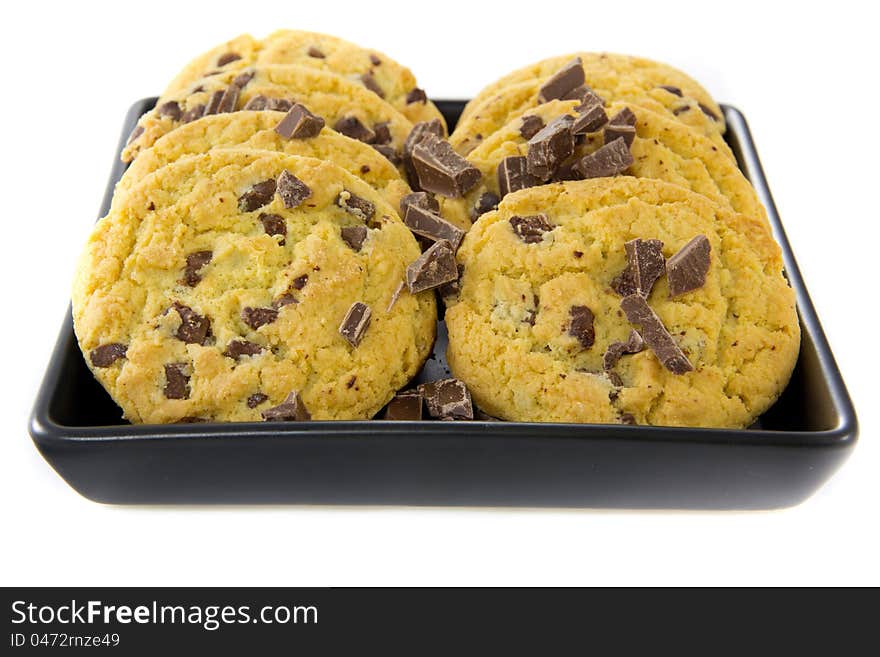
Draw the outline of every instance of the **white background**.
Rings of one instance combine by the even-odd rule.
[[[380,2],[146,2],[5,4],[0,29],[2,59],[0,237],[3,294],[0,461],[0,584],[93,585],[722,584],[880,584],[878,420],[877,352],[878,222],[878,21],[866,14],[868,2],[799,3],[654,1],[545,3],[414,2],[397,6]],[[39,456],[26,433],[27,417],[66,305],[75,259],[95,220],[124,114],[134,99],[156,94],[188,59],[242,31],[261,36],[280,26],[325,31],[383,51],[411,67],[432,97],[467,97],[498,76],[533,60],[578,49],[634,53],[675,64],[703,82],[716,98],[740,106],[750,123],[789,237],[861,418],[861,441],[849,462],[817,495],[795,509],[774,512],[700,513],[391,508],[128,508],[97,505],[74,493]]]

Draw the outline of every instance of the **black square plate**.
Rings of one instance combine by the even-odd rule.
[[[107,503],[265,503],[532,506],[635,508],[754,509],[789,506],[802,501],[826,481],[852,451],[858,433],[855,412],[784,233],[743,115],[734,107],[724,106],[730,147],[767,208],[774,233],[782,248],[788,279],[796,292],[803,336],[800,357],[789,386],[775,405],[749,430],[731,430],[600,425],[465,422],[351,422],[131,425],[120,419],[119,409],[90,373],[76,344],[69,310],[36,399],[29,430],[43,456],[71,486],[89,499]],[[430,379],[446,375],[443,325],[434,356],[420,376]],[[156,103],[153,97],[136,102],[127,114],[119,149],[139,117]],[[114,185],[125,170],[117,155],[100,214],[107,212]],[[459,101],[437,102],[452,127],[465,104]]]

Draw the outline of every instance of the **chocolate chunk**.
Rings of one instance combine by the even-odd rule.
[[[603,134],[604,144],[609,144],[622,137],[627,147],[631,147],[636,135],[636,130],[634,126],[624,125],[609,123],[605,128]]]
[[[503,421],[496,417],[490,415],[478,408],[474,408],[474,419],[478,421],[487,422],[500,422]]]
[[[520,134],[525,140],[529,140],[542,129],[544,128],[544,121],[539,115],[528,115],[523,118],[520,129]]]
[[[135,141],[139,137],[143,134],[145,130],[143,126],[137,124],[130,134],[126,144],[129,145]]]
[[[241,56],[237,53],[233,52],[227,52],[219,57],[216,64],[218,67],[222,67],[234,61],[240,60]]]
[[[157,110],[158,115],[162,117],[168,117],[175,121],[180,120],[182,113],[180,104],[174,101],[168,101],[159,106]]]
[[[465,232],[436,213],[413,204],[409,204],[404,215],[404,222],[411,231],[416,234],[434,241],[443,240],[449,241],[452,247],[456,251],[464,238]]]
[[[481,176],[480,171],[456,152],[448,142],[432,134],[428,134],[414,146],[412,153],[412,162],[419,181],[419,188],[452,198],[460,197],[476,185]]]
[[[565,114],[553,120],[533,136],[528,142],[527,165],[528,173],[543,181],[549,180],[558,166],[574,152],[574,139],[572,133],[573,116]]]
[[[193,287],[201,281],[202,277],[199,271],[211,261],[213,253],[209,250],[193,252],[187,256],[184,272],[184,281],[186,285]]]
[[[370,53],[369,56],[370,61],[373,66],[378,66],[382,63],[380,58],[374,54]]]
[[[658,89],[659,88],[663,89],[672,94],[679,97],[683,96],[682,90],[676,86],[668,85],[659,85]]]
[[[268,396],[262,393],[254,393],[248,397],[246,403],[249,408],[253,409],[268,400]]]
[[[717,122],[720,120],[720,117],[710,108],[706,105],[702,103],[698,103],[700,110],[707,116],[714,121]]]
[[[434,288],[457,279],[458,271],[455,260],[454,250],[451,244],[444,240],[436,242],[417,259],[409,265],[406,271],[406,281],[408,288],[412,294]]]
[[[231,340],[222,354],[225,356],[237,360],[242,356],[251,356],[259,354],[263,351],[263,347],[255,343],[245,340]]]
[[[675,374],[681,374],[693,370],[693,366],[672,338],[660,319],[649,306],[644,298],[638,294],[632,294],[621,299],[621,308],[626,315],[629,322],[637,326],[644,341],[651,349],[664,367]]]
[[[198,104],[183,113],[181,118],[181,122],[185,124],[201,118],[204,114],[206,107],[204,104]]]
[[[326,56],[320,49],[314,46],[310,46],[307,52],[308,56],[315,58],[324,59]]]
[[[422,88],[415,87],[407,93],[406,98],[406,103],[409,104],[420,102],[424,104],[427,102],[427,97],[425,92]]]
[[[638,238],[625,243],[625,249],[628,261],[627,268],[611,282],[612,289],[622,296],[638,293],[647,298],[650,294],[654,284],[659,277],[663,275],[666,269],[666,262],[662,253],[663,242],[655,239],[643,240]]]
[[[584,84],[573,89],[562,96],[561,100],[575,100],[583,102],[592,97],[596,97],[592,90],[588,85]]]
[[[288,305],[295,304],[299,303],[298,299],[290,292],[286,292],[273,301],[272,307],[277,310],[284,307]]]
[[[302,181],[285,169],[279,176],[277,184],[277,192],[285,207],[289,209],[297,207],[312,196],[312,190]]]
[[[666,262],[666,269],[670,298],[701,288],[705,283],[710,264],[711,244],[705,235],[698,235],[691,240]]]
[[[172,309],[176,311],[180,317],[181,323],[175,333],[176,338],[188,344],[197,344],[204,345],[210,334],[211,324],[209,318],[200,315],[194,311],[189,307],[178,302],[172,303]]]
[[[633,354],[641,352],[644,348],[644,341],[637,331],[631,330],[627,342],[616,341],[609,344],[603,357],[603,366],[604,370],[609,372],[613,369],[624,354]]]
[[[172,363],[164,365],[166,383],[163,390],[164,396],[169,399],[188,399],[190,394],[190,385],[189,387],[190,376],[187,372],[189,366],[185,363]]]
[[[500,199],[497,195],[490,191],[486,191],[481,194],[475,205],[471,216],[474,220],[487,212],[497,209]]]
[[[412,161],[412,153],[415,146],[428,135],[432,134],[440,138],[444,137],[444,132],[442,124],[438,118],[428,122],[420,122],[416,124],[410,132],[405,141],[404,146],[403,158],[404,166],[410,185],[414,191],[420,191],[418,176]]]
[[[292,287],[297,290],[302,290],[307,283],[309,278],[308,274],[303,274],[293,279],[292,283]]]
[[[325,124],[324,119],[312,113],[304,106],[300,104],[295,104],[280,122],[276,125],[275,130],[279,135],[286,139],[304,139],[314,137],[318,135]]]
[[[609,124],[614,125],[618,125],[635,126],[637,122],[637,116],[627,107],[625,107],[609,119]]]
[[[555,226],[548,221],[547,216],[543,214],[524,216],[512,216],[509,221],[515,234],[525,243],[530,244],[542,242],[544,233],[554,230]]]
[[[244,323],[255,330],[262,326],[276,321],[279,312],[273,308],[262,308],[244,307],[241,313],[241,318]]]
[[[406,289],[406,285],[404,281],[401,281],[393,293],[388,304],[386,308],[386,313],[389,313],[398,300],[403,290]]]
[[[375,132],[362,123],[357,117],[351,115],[340,118],[334,125],[334,130],[350,138],[367,143],[371,143],[375,138]]]
[[[464,273],[464,264],[457,264],[458,278],[455,280],[445,283],[437,288],[437,292],[441,297],[445,299],[449,297],[456,297],[460,294],[461,288],[461,279]]]
[[[390,122],[386,121],[376,123],[373,127],[374,134],[375,136],[372,143],[375,145],[382,145],[389,144],[392,140],[392,135],[389,128]]]
[[[357,347],[360,343],[370,324],[372,312],[369,306],[361,302],[356,302],[351,305],[338,329],[339,333],[350,343],[352,347]]]
[[[306,408],[297,391],[292,391],[282,403],[277,406],[268,409],[262,412],[262,416],[265,421],[306,421],[311,420],[311,416]]]
[[[401,163],[402,159],[398,151],[394,148],[392,146],[380,144],[372,144],[373,148],[381,154],[393,164],[396,166]]]
[[[126,345],[119,343],[110,343],[101,345],[90,352],[90,359],[93,367],[102,368],[108,367],[116,361],[126,357],[127,349]]]
[[[473,420],[473,407],[470,394],[463,382],[457,379],[452,378],[421,384],[419,388],[424,398],[430,416],[438,419],[451,420]]]
[[[258,218],[262,224],[267,235],[277,235],[286,236],[287,232],[287,228],[285,219],[277,214],[265,213],[261,213]],[[279,242],[280,246],[285,244],[285,240],[283,239]]]
[[[497,168],[497,180],[500,192],[502,198],[508,194],[522,189],[539,185],[542,182],[537,178],[528,172],[527,162],[527,158],[523,156],[511,156],[503,159]]]
[[[225,90],[218,90],[211,95],[204,112],[204,116],[207,116],[217,114],[225,93]]]
[[[543,103],[556,99],[560,99],[573,90],[579,87],[585,83],[585,76],[584,71],[580,57],[576,57],[570,61],[551,77],[541,86],[538,97],[538,104]]]
[[[269,99],[263,95],[257,95],[248,100],[242,109],[252,111],[259,111],[267,109]]]
[[[576,338],[584,349],[589,349],[595,343],[594,315],[588,306],[572,306],[569,312],[571,319],[568,334]]]
[[[200,417],[194,416],[184,416],[179,419],[174,423],[179,424],[183,424],[204,423],[209,421],[208,419]]]
[[[353,194],[347,190],[343,190],[336,198],[336,204],[347,212],[357,217],[366,222],[370,221],[375,216],[375,207],[373,203],[365,199]]]
[[[288,99],[282,98],[267,98],[267,103],[266,110],[286,112],[292,108],[294,102]]]
[[[359,253],[368,235],[368,230],[366,226],[360,225],[354,226],[345,226],[341,228],[341,239],[353,250]]]
[[[575,119],[572,125],[572,135],[581,135],[597,131],[603,127],[608,121],[607,115],[604,108],[601,104],[590,104],[580,109],[578,115]]]
[[[384,420],[401,421],[418,421],[422,419],[422,414],[423,400],[421,392],[417,390],[411,390],[396,394],[386,408],[384,416]]]
[[[400,203],[400,210],[401,216],[405,216],[409,206],[413,205],[419,208],[432,212],[439,213],[440,209],[439,203],[433,195],[427,192],[422,191],[408,194],[402,197]]]
[[[583,157],[573,166],[573,170],[583,178],[591,178],[612,176],[622,173],[633,164],[634,160],[623,138],[619,138],[609,144],[604,145],[594,152]]]
[[[230,113],[236,111],[241,90],[238,86],[232,84],[225,90],[217,109],[217,113]]]
[[[232,80],[231,84],[242,90],[255,76],[255,71],[245,71],[237,76]]]
[[[239,210],[242,212],[249,212],[254,211],[264,206],[272,201],[276,191],[276,182],[273,178],[255,184],[246,192],[239,197]]]
[[[627,425],[636,425],[637,423],[634,416],[630,413],[625,412],[620,414],[620,423]]]
[[[381,98],[385,99],[385,92],[378,83],[375,77],[370,71],[360,76],[361,81],[365,87],[377,95]]]

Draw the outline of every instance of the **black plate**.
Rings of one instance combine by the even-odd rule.
[[[744,117],[734,107],[724,106],[728,140],[741,166],[767,207],[776,238],[782,246],[787,275],[797,295],[803,337],[800,356],[790,384],[776,404],[748,431],[599,425],[465,422],[372,422],[259,423],[131,426],[120,418],[120,410],[91,375],[76,344],[68,311],[33,409],[30,434],[44,457],[71,486],[89,499],[109,503],[274,503],[536,506],[638,508],[747,509],[783,507],[801,502],[826,481],[848,456],[856,442],[857,422],[854,409],[809,297],[780,222]],[[107,212],[114,186],[124,169],[117,156],[139,116],[152,107],[156,99],[143,99],[129,109],[101,212]],[[446,376],[443,330],[422,378]],[[465,104],[458,101],[437,102],[452,127]]]

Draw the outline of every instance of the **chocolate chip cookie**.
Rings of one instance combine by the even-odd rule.
[[[433,294],[398,289],[409,266],[421,256],[418,244],[391,206],[370,186],[329,162],[260,150],[220,149],[175,160],[134,184],[97,225],[82,256],[72,294],[75,331],[86,362],[131,422],[369,419],[421,368],[433,344],[437,314]]]
[[[476,404],[489,414],[506,420],[548,422],[627,423],[675,426],[746,427],[771,405],[787,384],[799,351],[799,328],[794,295],[783,276],[780,250],[760,220],[734,211],[680,186],[651,179],[621,177],[548,184],[508,194],[496,209],[483,215],[468,232],[457,256],[463,271],[457,295],[450,296],[445,317],[449,333],[448,360],[455,376],[466,382]]]

